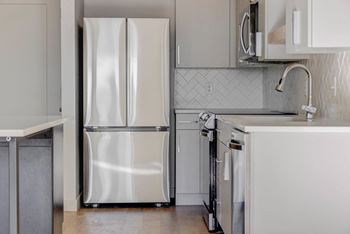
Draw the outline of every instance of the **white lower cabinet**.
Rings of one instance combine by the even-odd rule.
[[[209,169],[208,163],[206,161],[201,159],[200,146],[199,126],[198,121],[198,114],[178,114],[176,117],[176,159],[176,205],[201,205],[208,194],[207,192],[209,188],[207,176]]]
[[[278,131],[271,131],[267,128],[246,133],[232,132],[232,125],[218,121],[218,138],[227,139],[218,141],[217,182],[218,189],[217,200],[217,215],[219,223],[225,234],[235,234],[239,233],[250,234],[292,233],[305,234],[332,233],[350,233],[350,185],[350,151],[349,147],[350,131],[348,127],[344,128],[315,127],[303,128],[296,127]],[[230,150],[230,161],[231,176],[230,180],[225,179],[225,154]],[[237,141],[242,148],[237,147]],[[232,191],[227,185],[232,185]],[[230,140],[232,136],[235,140]]]

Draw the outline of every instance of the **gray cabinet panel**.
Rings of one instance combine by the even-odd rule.
[[[188,194],[189,193],[196,194],[200,194],[200,180],[199,147],[199,130],[177,130],[176,134],[177,134],[176,164],[176,193]]]
[[[237,35],[236,37],[238,30],[237,17],[239,14],[237,11],[238,6],[238,2],[236,2],[240,0],[230,0],[230,24],[229,28],[230,40],[230,67],[236,67],[237,65],[237,52],[238,48],[237,43]]]
[[[61,30],[60,19],[60,1],[54,0],[0,0],[0,29],[2,33],[0,40],[0,48],[1,52],[0,61],[1,79],[0,96],[1,114],[12,115],[58,115],[61,104],[61,65],[60,67],[61,58],[60,54],[61,48],[60,34]],[[8,99],[15,94],[16,98]]]
[[[21,233],[52,233],[52,157],[51,155],[52,151],[52,147],[20,147],[19,152],[19,185],[20,221],[20,227]]]
[[[52,211],[52,183],[53,179],[52,174],[53,165],[52,156],[52,141],[49,139],[28,139],[19,142],[19,208],[20,222],[19,222],[21,233],[52,233],[53,212]],[[1,143],[0,146],[0,225],[0,234],[9,233],[9,156],[8,145],[5,143]]]
[[[230,35],[229,31],[230,19],[230,0],[176,0],[176,39],[177,59],[176,61],[177,67],[229,67],[230,63]]]
[[[194,130],[198,130],[199,128],[199,118],[198,114],[177,114],[176,117],[176,129],[185,129],[190,130],[190,129]]]
[[[3,234],[9,233],[9,190],[6,188],[9,188],[9,163],[8,152],[8,148],[6,144],[1,144],[0,147],[0,228],[0,234],[5,233]]]

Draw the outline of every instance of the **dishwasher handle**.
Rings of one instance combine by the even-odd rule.
[[[243,149],[243,144],[240,143],[236,141],[232,141],[227,144],[230,149],[233,150],[242,151]]]

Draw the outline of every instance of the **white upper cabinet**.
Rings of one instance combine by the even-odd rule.
[[[350,25],[349,20],[350,0],[288,0],[286,16],[286,34],[287,52],[290,53],[299,54],[328,53],[337,52],[345,50],[350,50]]]
[[[286,7],[288,0],[259,0],[258,3],[258,30],[261,34],[259,35],[257,32],[256,38],[257,42],[256,49],[256,53],[260,61],[289,61],[305,59],[307,58],[307,56],[301,55],[288,54],[286,48],[285,32],[286,16]]]

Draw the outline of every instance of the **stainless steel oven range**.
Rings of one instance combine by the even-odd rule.
[[[216,124],[215,120],[216,118],[214,114],[208,112],[204,112],[199,115],[200,131],[200,150],[201,158],[208,159],[209,169],[209,173],[206,175],[209,176],[209,181],[208,196],[204,199],[203,204],[203,217],[210,232],[218,230],[218,225],[216,215],[216,168],[216,134],[215,130]]]

